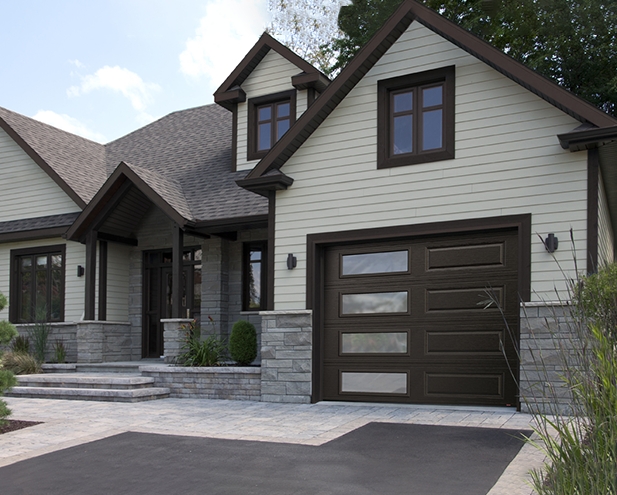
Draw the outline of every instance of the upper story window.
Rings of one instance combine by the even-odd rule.
[[[249,100],[248,107],[248,145],[247,160],[262,159],[271,147],[287,132],[295,120],[296,110],[296,92],[292,90]]]
[[[56,322],[64,320],[65,251],[65,245],[59,245],[16,250],[11,250],[11,263],[10,312],[10,320],[16,323],[25,322]]]
[[[378,169],[454,158],[454,67],[440,69],[386,80],[378,82]]]

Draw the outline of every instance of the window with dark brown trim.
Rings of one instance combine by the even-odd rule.
[[[14,323],[43,321],[48,322],[55,322],[64,321],[65,255],[65,245],[59,245],[15,250],[11,250],[11,271],[10,304],[9,318]]]
[[[454,80],[455,68],[450,67],[379,81],[378,86],[378,168],[386,168],[454,158]]]
[[[296,92],[293,90],[251,99],[248,103],[248,145],[247,160],[262,159],[271,147],[287,132],[295,120],[296,110]]]
[[[267,279],[266,266],[267,255],[265,242],[249,243],[244,245],[243,276],[243,311],[257,311],[266,309],[266,283]]]

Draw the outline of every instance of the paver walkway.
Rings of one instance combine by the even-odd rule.
[[[216,400],[182,399],[169,399],[138,403],[115,403],[13,398],[6,398],[15,419],[45,422],[39,425],[0,436],[0,467],[41,455],[129,431],[215,438],[284,442],[309,445],[321,445],[370,422],[464,426],[515,429],[528,429],[531,422],[531,416],[500,408],[488,409],[369,404],[324,403],[300,405]],[[540,467],[543,461],[543,455],[530,445],[525,444],[488,495],[529,495],[533,493],[528,483],[528,470]]]

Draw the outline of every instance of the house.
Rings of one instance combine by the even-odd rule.
[[[23,329],[42,314],[53,326],[53,337],[67,342],[70,359],[87,362],[173,357],[173,337],[188,319],[211,317],[218,333],[225,335],[237,319],[251,319],[261,330],[261,400],[291,402],[335,400],[519,406],[519,393],[533,396],[538,378],[528,352],[533,338],[550,338],[542,331],[545,314],[560,308],[567,295],[563,273],[574,273],[573,247],[581,269],[591,272],[614,259],[617,212],[617,120],[540,76],[413,0],[407,0],[334,81],[265,34],[215,93],[216,104],[177,112],[104,146],[0,108],[0,171],[3,183],[0,212],[0,291],[9,295],[8,317]]]

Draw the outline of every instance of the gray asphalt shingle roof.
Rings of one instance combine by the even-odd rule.
[[[9,221],[4,222],[0,222],[0,234],[38,230],[59,227],[67,227],[71,225],[79,215],[79,213],[69,213],[67,214],[63,214],[32,218]]]
[[[77,136],[0,107],[0,116],[51,169],[87,204],[122,160],[147,184],[184,218],[195,221],[219,220],[267,214],[267,199],[239,187],[234,181],[245,176],[247,172],[231,172],[231,153],[232,120],[230,112],[214,104],[172,113],[123,137],[104,145]]]

